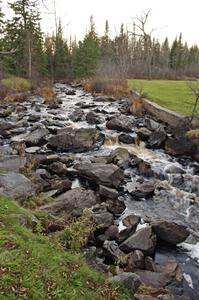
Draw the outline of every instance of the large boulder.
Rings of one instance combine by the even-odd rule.
[[[57,135],[51,137],[48,144],[49,148],[51,148],[55,150],[67,152],[71,151],[76,152],[84,152],[98,148],[102,145],[104,141],[104,137],[97,129],[93,128],[82,128],[78,129],[70,128],[65,128],[67,129],[60,130]]]
[[[166,140],[167,136],[166,132],[164,130],[160,130],[158,131],[154,131],[150,136],[148,143],[151,148],[159,148],[163,145]]]
[[[141,282],[145,285],[157,288],[162,288],[166,286],[170,281],[170,279],[168,275],[163,273],[158,272],[154,272],[146,270],[136,270],[136,274],[140,277]]]
[[[4,174],[0,174],[0,195],[3,195],[14,198],[18,200],[22,200],[35,195],[36,191],[36,189],[32,182],[22,174],[11,172]]]
[[[135,125],[135,121],[134,117],[130,117],[122,115],[122,116],[113,117],[113,118],[109,120],[106,124],[106,127],[109,129],[120,131],[128,132],[132,132],[133,128]]]
[[[157,221],[152,223],[152,228],[155,233],[157,236],[157,238],[170,244],[175,245],[184,241],[189,236],[189,232],[184,226],[177,224],[173,222],[170,222],[163,220],[159,221]]]
[[[93,192],[90,190],[86,190],[82,188],[77,188],[70,190],[54,199],[55,200],[51,203],[47,205],[42,207],[42,210],[48,211],[50,213],[54,215],[63,215],[65,219],[68,219],[74,217],[78,217],[82,214],[84,209],[86,208],[90,208],[95,205],[96,205],[97,201],[95,196]]]
[[[27,146],[32,146],[41,145],[44,141],[45,143],[45,138],[47,137],[48,133],[49,133],[47,129],[43,128],[39,128],[35,130],[30,133],[25,137],[24,142],[25,142]]]
[[[124,178],[124,176],[122,170],[115,165],[114,164],[94,163],[83,163],[76,164],[74,167],[78,172],[79,175],[92,181],[93,181],[99,185],[103,185],[109,187],[118,188],[122,182]]]
[[[175,156],[187,155],[187,156],[191,155],[195,155],[194,154],[196,150],[196,146],[192,141],[188,139],[183,137],[178,137],[180,138],[171,138],[166,141],[165,145],[165,149],[168,154]]]
[[[140,250],[146,255],[150,255],[154,253],[157,241],[156,236],[153,232],[151,227],[149,226],[139,230],[134,234],[132,235],[120,245],[120,250],[129,253],[135,250]]]

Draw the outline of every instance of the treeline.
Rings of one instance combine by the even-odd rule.
[[[77,42],[71,39],[68,41],[63,38],[63,32],[61,22],[59,22],[55,33],[51,35],[46,35],[42,32],[40,24],[41,17],[39,7],[38,0],[17,0],[8,5],[13,13],[13,17],[7,21],[1,9],[0,14],[0,73],[1,77],[11,74],[28,78],[32,80],[38,78],[64,79],[85,78],[96,76],[116,76],[143,78],[166,78],[199,77],[199,47],[196,45],[190,47],[182,41],[181,33],[170,45],[167,37],[162,44],[144,31],[139,34],[136,33],[136,25],[134,23],[132,32],[128,31],[122,23],[120,31],[115,38],[111,39],[109,35],[109,25],[107,20],[105,24],[104,35],[99,37],[96,32],[93,18],[90,19],[90,27],[82,41]]]

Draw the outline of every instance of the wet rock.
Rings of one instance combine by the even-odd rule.
[[[154,148],[154,149],[162,147],[167,138],[167,135],[165,131],[154,131],[150,136],[148,141],[148,145],[152,148]]]
[[[117,117],[113,117],[111,120],[107,121],[106,126],[109,129],[120,131],[128,132],[132,132],[135,125],[135,119],[133,117],[123,116],[119,116]]]
[[[81,121],[84,116],[84,111],[81,109],[77,109],[73,111],[73,112],[69,117],[73,122],[77,122]]]
[[[175,260],[169,260],[165,265],[162,270],[164,274],[167,274],[170,278],[175,280],[178,284],[182,282],[183,280],[183,275],[179,265]]]
[[[61,162],[57,161],[59,162],[54,162],[48,166],[48,170],[53,174],[56,174],[62,176],[62,175],[66,175],[67,171],[67,168],[65,164]]]
[[[94,163],[80,163],[73,166],[77,170],[79,175],[93,181],[99,185],[103,185],[109,187],[118,188],[122,182],[124,177],[123,174],[122,170],[116,166],[112,164]]]
[[[138,166],[139,172],[140,174],[146,176],[146,177],[150,177],[154,175],[154,173],[152,169],[151,170],[151,166],[150,163],[147,162],[143,160],[141,160],[138,162]]]
[[[116,99],[112,97],[108,96],[96,96],[98,97],[94,97],[94,101],[97,102],[112,102],[116,101]]]
[[[105,200],[109,199],[114,200],[118,198],[118,191],[115,189],[109,188],[105,186],[101,185],[99,187],[99,194],[102,200],[104,200],[105,198]]]
[[[100,122],[97,116],[96,117],[96,113],[95,115],[92,111],[90,112],[86,115],[86,119],[87,123],[91,124],[92,125],[97,124],[101,123]]]
[[[35,195],[36,191],[35,187],[30,180],[23,175],[18,173],[10,172],[5,174],[0,174],[0,194],[19,200],[22,200]]]
[[[152,257],[148,256],[146,256],[144,260],[144,265],[146,270],[153,272],[156,272],[156,266],[154,261]]]
[[[124,148],[120,148],[120,147],[112,151],[111,155],[112,159],[112,161],[113,163],[119,165],[117,166],[122,167],[124,168],[128,166],[130,156],[128,150]]]
[[[10,132],[9,134],[9,130],[13,128],[14,126],[15,125],[9,122],[4,121],[0,123],[0,135],[5,138],[9,136]]]
[[[147,181],[141,184],[131,182],[133,183],[127,183],[127,189],[130,194],[134,197],[139,199],[140,198],[146,198],[150,197],[154,195],[155,187],[155,186],[154,182]]]
[[[166,286],[170,281],[169,277],[166,274],[158,272],[153,272],[146,270],[136,270],[136,275],[137,273],[140,277],[141,282],[146,285],[149,286],[157,288],[162,288]]]
[[[136,131],[136,132],[139,138],[143,141],[148,141],[152,133],[150,130],[144,127],[139,129]]]
[[[105,228],[109,228],[113,223],[114,219],[113,215],[109,212],[105,212],[101,213],[94,213],[93,215],[93,219],[94,223],[102,229],[102,228],[104,229]]]
[[[144,122],[146,127],[151,131],[157,131],[161,129],[163,129],[163,125],[147,117],[146,119],[145,117],[145,122]]]
[[[184,174],[185,172],[183,169],[173,164],[169,165],[168,165],[164,168],[164,172],[170,174]]]
[[[158,239],[166,242],[170,244],[175,245],[184,241],[189,236],[189,232],[184,226],[176,224],[177,223],[161,220],[163,221],[157,221],[152,223],[151,225],[153,230],[157,236]]]
[[[132,235],[120,245],[120,250],[121,250],[128,253],[135,250],[140,250],[146,255],[150,255],[154,253],[156,245],[156,235],[152,232],[152,228],[150,227],[146,227],[139,230],[134,234]]]
[[[72,95],[70,96],[76,95],[76,90],[72,89],[67,89],[63,92],[67,95]]]
[[[134,144],[135,142],[135,137],[132,136],[128,134],[123,133],[119,135],[119,140],[121,143],[128,144]]]
[[[51,137],[48,144],[49,147],[58,151],[62,151],[67,152],[71,151],[76,152],[83,152],[87,151],[101,147],[104,141],[104,137],[97,129],[91,128],[81,128],[79,129],[67,128],[62,130],[61,131],[61,132],[56,135]]]
[[[123,225],[127,227],[119,232],[119,243],[121,243],[134,233],[135,233],[137,227],[140,221],[140,217],[139,217],[135,215],[130,215],[128,216],[122,220]]]
[[[39,116],[41,115],[34,114],[36,115],[32,114],[28,119],[29,122],[35,122],[39,121],[41,117]]]
[[[37,153],[40,149],[41,148],[36,146],[34,147],[30,147],[25,149],[25,152],[29,154],[33,154]]]
[[[110,241],[106,240],[103,245],[103,255],[107,264],[112,264],[118,261],[118,259],[122,252],[120,250],[117,243],[114,241]]]
[[[51,181],[51,188],[52,190],[56,190],[55,196],[57,196],[61,194],[66,192],[66,191],[70,190],[72,186],[72,182],[68,179],[61,180],[57,179],[56,181],[56,179]]]
[[[126,263],[125,271],[128,272],[132,272],[136,269],[144,269],[144,255],[141,250],[136,250],[131,253],[127,255],[126,259]]]
[[[118,227],[116,225],[112,225],[107,229],[106,229],[104,233],[97,236],[96,240],[97,242],[97,244],[103,245],[103,244],[106,240],[111,241],[117,241],[118,239],[118,232],[119,234]]]
[[[66,220],[73,217],[78,217],[82,215],[84,209],[86,208],[90,208],[96,204],[97,202],[96,198],[93,192],[89,190],[86,190],[82,188],[76,188],[71,190],[70,190],[54,199],[55,200],[51,203],[47,205],[42,207],[41,209],[53,214],[54,215],[63,215]]]
[[[106,201],[108,211],[114,214],[115,215],[119,215],[123,213],[126,207],[124,201],[118,200],[120,199],[116,199],[114,200],[110,200]]]
[[[171,138],[166,141],[165,146],[165,152],[171,155],[178,156],[185,155],[189,156],[190,155],[194,155],[194,154],[196,150],[196,146],[192,141],[188,139],[183,137],[178,137],[180,138]]]
[[[125,273],[121,273],[116,276],[115,276],[112,278],[110,278],[111,283],[112,282],[118,282],[123,283],[125,287],[129,289],[133,294],[137,291],[141,283],[140,278],[139,276],[133,273],[127,272],[123,272]]]
[[[39,128],[30,133],[24,138],[24,142],[25,142],[27,146],[35,146],[43,144],[43,141],[44,143],[48,134],[48,130],[44,128]]]

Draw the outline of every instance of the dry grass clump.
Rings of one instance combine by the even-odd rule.
[[[46,104],[51,104],[55,102],[55,100],[56,96],[52,86],[50,85],[46,85],[48,86],[45,86],[41,88],[39,93],[41,97],[43,97],[45,101]]]
[[[191,139],[199,139],[199,129],[193,129],[195,130],[191,130],[186,133],[186,136]]]
[[[126,95],[128,90],[128,84],[126,79],[120,78],[112,78],[112,79],[96,77],[96,78],[93,79],[84,83],[84,87],[86,91],[90,92],[93,94],[104,94],[106,95],[118,97]]]

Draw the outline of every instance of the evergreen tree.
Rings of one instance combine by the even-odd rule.
[[[97,66],[99,62],[100,54],[100,49],[99,40],[97,35],[95,31],[95,25],[93,19],[91,15],[90,22],[90,28],[88,32],[85,36],[82,42],[80,40],[79,45],[79,46],[76,50],[76,52],[73,61],[73,65],[75,73],[76,76],[80,78],[89,77],[93,76],[95,73]]]

